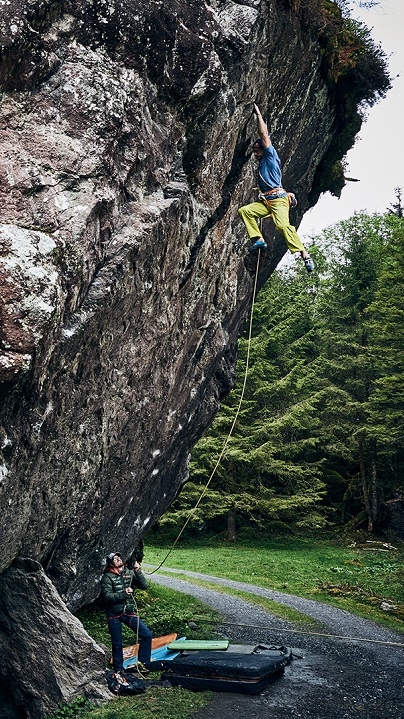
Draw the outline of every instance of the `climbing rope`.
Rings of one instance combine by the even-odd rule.
[[[152,571],[147,573],[149,576],[158,571],[165,563],[185,530],[192,517],[206,493],[225,453],[241,409],[245,391],[249,366],[250,350],[254,309],[259,271],[260,259],[261,250],[258,250],[258,254],[254,284],[251,310],[250,314],[249,329],[247,348],[246,366],[240,399],[231,427],[220,454],[208,480],[195,505],[191,510],[184,524],[161,563]]]
[[[143,679],[146,679],[146,675],[143,672],[143,668],[146,669],[143,664],[139,660],[139,652],[140,648],[139,633],[139,625],[140,619],[139,612],[136,600],[133,591],[132,598],[134,603],[136,615],[136,625],[135,640],[135,644],[138,645],[138,653],[137,662],[136,666],[138,675]],[[130,627],[132,630],[134,629]]]
[[[311,632],[288,628],[257,625],[243,624],[232,622],[227,622],[219,620],[198,619],[197,621],[207,624],[212,623],[227,626],[234,626],[244,628],[266,630],[274,631],[280,633],[288,632],[294,634],[299,634],[307,636],[313,636],[344,640],[355,641],[395,647],[404,648],[404,643],[393,642],[366,638],[362,638],[349,636],[329,634],[316,632]]]

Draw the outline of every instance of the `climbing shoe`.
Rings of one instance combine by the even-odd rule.
[[[250,246],[248,251],[251,253],[256,251],[261,250],[267,249],[267,243],[262,239],[260,238],[256,240],[254,244]]]
[[[309,256],[305,258],[303,258],[303,259],[306,270],[310,273],[314,270],[315,266],[313,260]]]

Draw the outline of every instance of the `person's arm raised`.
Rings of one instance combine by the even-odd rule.
[[[270,147],[272,143],[270,139],[267,126],[257,105],[254,103],[254,111],[256,115],[257,121],[257,127],[258,133],[260,137],[265,148]]]

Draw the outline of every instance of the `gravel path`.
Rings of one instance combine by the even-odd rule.
[[[404,645],[404,635],[397,634],[374,623],[328,605],[251,585],[193,572],[164,568],[170,576],[157,573],[150,577],[153,582],[190,594],[219,612],[230,625],[223,625],[220,632],[230,640],[237,643],[284,645],[292,647],[295,658],[283,677],[258,696],[224,693],[216,693],[211,703],[194,715],[194,719],[225,719],[238,713],[251,719],[295,717],[303,719],[355,719],[360,716],[366,719],[404,719],[404,647],[391,646],[358,641],[359,637]],[[319,632],[348,637],[343,640],[327,637],[300,634],[293,623],[279,618],[237,597],[195,585],[176,577],[177,573],[198,578],[265,597],[294,608],[320,622]],[[245,629],[241,624],[255,626]]]

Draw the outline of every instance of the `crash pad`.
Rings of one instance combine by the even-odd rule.
[[[249,694],[257,694],[264,690],[268,685],[283,676],[285,667],[292,661],[292,653],[288,648],[266,649],[271,655],[263,655],[227,652],[228,651],[200,651],[189,653],[183,653],[171,662],[167,662],[161,678],[174,686],[178,686],[195,691],[207,690],[211,691],[238,692]]]
[[[156,669],[162,668],[164,666],[164,662],[171,661],[180,655],[180,651],[175,651],[169,650],[167,645],[162,646],[155,646],[155,648],[152,648],[150,660],[150,669],[154,663]],[[136,666],[138,659],[137,655],[124,659],[123,665],[125,670]],[[158,640],[163,638],[155,638]],[[155,644],[159,643],[157,640]],[[185,640],[185,637],[181,638]]]
[[[152,642],[152,651],[166,646],[171,642],[177,639],[178,635],[177,633],[172,633],[163,636],[157,637],[153,637]],[[123,657],[124,661],[131,659],[135,657],[137,659],[138,652],[139,648],[139,644],[135,644],[123,648]],[[110,659],[110,663],[112,666],[113,662],[112,656]]]
[[[193,640],[182,639],[171,641],[168,645],[168,649],[175,651],[200,651],[207,650],[214,651],[218,650],[225,651],[229,645],[229,640]]]

